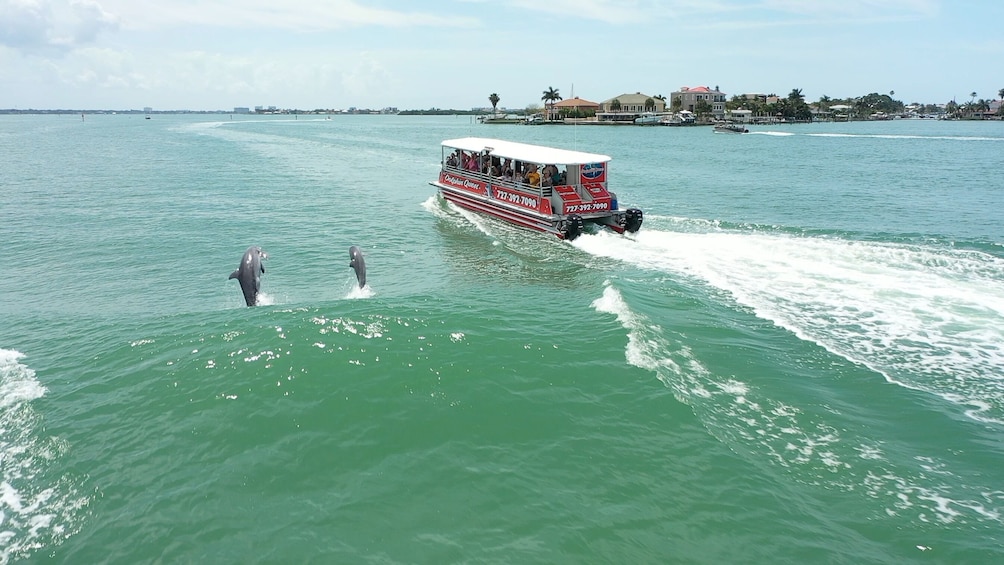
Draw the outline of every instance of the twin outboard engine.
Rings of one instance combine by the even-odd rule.
[[[631,233],[637,232],[641,228],[643,221],[643,213],[641,209],[634,208],[630,208],[625,211],[623,218],[623,226],[625,231]]]
[[[570,241],[578,237],[584,231],[584,222],[581,216],[577,214],[569,214],[564,222],[564,224],[561,228],[561,232],[563,239]]]

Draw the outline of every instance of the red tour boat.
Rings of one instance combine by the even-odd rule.
[[[431,182],[445,200],[467,209],[492,216],[529,229],[550,233],[562,239],[573,240],[581,234],[585,225],[590,223],[608,227],[618,233],[639,231],[643,220],[643,212],[638,208],[619,209],[617,195],[608,190],[608,172],[609,156],[487,138],[468,137],[443,141],[441,167],[438,180]]]

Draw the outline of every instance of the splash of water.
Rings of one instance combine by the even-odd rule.
[[[78,486],[66,476],[52,483],[43,478],[53,462],[65,453],[67,446],[60,439],[42,436],[40,417],[32,408],[32,401],[42,397],[47,390],[36,380],[34,371],[19,361],[24,354],[12,350],[0,349],[0,564],[29,555],[33,550],[57,544],[77,531],[81,520],[81,509],[88,505],[90,499],[78,492]]]

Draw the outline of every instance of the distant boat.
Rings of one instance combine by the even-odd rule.
[[[146,115],[145,118],[146,119],[148,120],[152,118],[151,117],[150,115]]]
[[[645,112],[634,119],[634,123],[637,125],[659,125],[663,117],[661,114],[653,112]]]
[[[714,126],[714,131],[717,133],[747,133],[750,131],[743,126],[739,124],[729,123],[719,123]]]
[[[694,125],[696,121],[695,115],[688,111],[684,110],[677,113],[664,115],[660,120],[660,125],[671,126]]]

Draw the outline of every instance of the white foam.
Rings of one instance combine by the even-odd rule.
[[[19,351],[0,349],[0,410],[12,409],[32,400],[42,397],[47,390],[35,379],[34,371],[17,362],[24,356]]]
[[[52,460],[60,456],[65,447],[60,441],[39,435],[40,419],[31,406],[33,400],[44,396],[46,389],[38,382],[32,369],[19,362],[24,355],[17,351],[0,349],[0,458],[2,462],[0,483],[0,564],[25,556],[34,550],[55,543],[76,531],[75,511],[88,503],[87,497],[80,497],[66,479],[58,479],[55,484],[44,484],[47,468]]]
[[[659,269],[713,283],[762,316],[790,325],[801,334],[856,352],[870,345],[879,361],[889,364],[901,363],[933,393],[948,385],[956,395],[963,392],[950,373],[941,378],[921,363],[927,356],[937,357],[948,332],[935,328],[919,352],[901,356],[896,339],[879,339],[888,323],[906,315],[919,301],[945,297],[951,278],[941,273],[931,282],[907,267],[932,251],[902,247],[871,249],[872,245],[833,241],[808,241],[780,236],[650,233],[633,242],[602,233],[579,237],[574,245],[595,255],[624,259],[645,268]],[[597,311],[612,314],[627,331],[626,358],[630,364],[653,372],[683,402],[689,405],[711,434],[735,451],[770,461],[803,483],[862,494],[878,501],[877,510],[892,515],[907,514],[917,520],[944,523],[992,522],[1001,526],[1004,495],[993,485],[969,485],[944,462],[932,457],[918,457],[912,462],[890,463],[876,438],[868,438],[866,429],[853,429],[835,412],[823,406],[806,407],[810,413],[778,398],[772,398],[737,375],[713,375],[680,339],[672,339],[661,327],[632,309],[608,280],[602,295],[591,303]],[[871,306],[872,320],[862,321],[837,309],[842,295],[852,295],[850,311],[862,311],[875,292],[888,292],[912,280],[917,286],[907,295],[913,297],[889,312]],[[949,251],[936,253],[947,272],[955,272],[955,261],[977,260],[988,277],[997,276],[993,259]],[[999,370],[978,382],[1000,409]],[[978,365],[961,368],[970,381],[981,378]],[[970,301],[989,299],[986,290],[968,289]],[[889,255],[907,255],[890,267]],[[993,335],[976,337],[988,348]],[[872,283],[876,288],[861,291],[856,285]],[[873,279],[889,279],[881,286]]]
[[[360,288],[356,281],[352,281],[351,286],[345,297],[347,299],[365,299],[373,297],[376,294],[368,284]]]
[[[259,292],[257,296],[256,305],[259,306],[271,306],[276,304],[276,299],[273,295],[263,292]]]
[[[895,134],[859,134],[837,133],[806,133],[805,135],[811,137],[854,138],[884,139],[897,140],[941,140],[964,141],[1004,141],[1004,137],[970,136],[931,136],[917,135]]]
[[[1004,260],[983,253],[947,248],[709,229],[700,233],[678,233],[653,230],[641,231],[633,241],[602,232],[577,238],[575,246],[594,255],[622,259],[643,268],[686,276],[729,294],[735,302],[797,335],[855,363],[863,364],[885,376],[889,382],[939,395],[950,402],[966,406],[965,413],[978,420],[1004,423]]]

